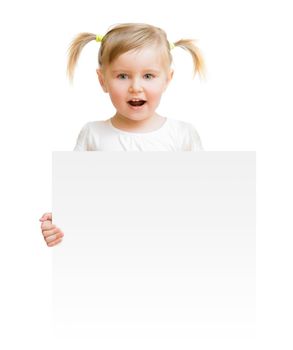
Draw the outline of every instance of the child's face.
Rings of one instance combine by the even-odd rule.
[[[170,68],[166,67],[161,54],[154,48],[144,48],[138,51],[132,50],[121,55],[107,67],[101,70],[97,70],[99,80],[104,91],[109,93],[112,102],[117,111],[118,115],[125,118],[138,121],[153,117],[158,106],[162,95],[172,77],[172,72]]]

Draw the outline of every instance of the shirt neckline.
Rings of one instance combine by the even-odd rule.
[[[112,124],[111,118],[107,120],[108,124],[110,127],[110,128],[119,133],[129,135],[140,135],[138,136],[148,135],[160,132],[161,130],[165,128],[167,123],[168,123],[168,118],[165,118],[165,121],[159,128],[152,131],[144,132],[134,132],[122,130],[116,127]]]

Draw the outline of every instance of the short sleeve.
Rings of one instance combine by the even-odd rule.
[[[190,132],[190,150],[193,151],[203,151],[203,149],[200,137],[195,128],[191,125],[189,132]]]
[[[187,130],[186,131],[184,142],[184,150],[189,151],[203,151],[203,149],[200,137],[196,130],[193,126],[192,124],[186,123]]]
[[[88,123],[84,125],[79,134],[77,140],[74,150],[75,151],[86,151],[88,150],[89,136],[89,123]]]

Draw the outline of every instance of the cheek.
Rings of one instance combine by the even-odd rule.
[[[159,84],[161,85],[157,85],[153,87],[153,88],[149,90],[149,96],[153,97],[155,99],[160,99],[162,94],[164,93],[165,89],[166,86],[163,84]]]
[[[118,94],[113,94],[109,93],[109,95],[113,105],[116,106],[118,105],[120,100],[119,98],[120,97],[116,95]]]
[[[118,97],[122,95],[123,91],[120,85],[118,84],[114,84],[114,83],[110,85],[109,86],[109,92],[113,97],[115,97],[113,96]]]
[[[116,105],[124,101],[125,97],[125,94],[122,89],[120,89],[116,87],[114,89],[113,87],[109,89],[109,93],[111,100],[114,105]]]

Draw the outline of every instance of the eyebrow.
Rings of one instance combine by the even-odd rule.
[[[122,69],[119,69],[111,70],[112,73],[122,73],[120,72],[128,73],[132,73],[132,71],[131,70],[120,68]],[[149,68],[151,69],[144,69],[143,72],[147,73],[151,72],[159,74],[162,70],[155,69]]]

